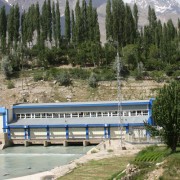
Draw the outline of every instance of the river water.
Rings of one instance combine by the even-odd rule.
[[[57,166],[68,164],[69,162],[82,156],[89,150],[93,147],[91,146],[86,147],[80,146],[71,146],[67,147],[59,146],[51,146],[47,147],[39,146],[31,146],[27,147],[19,146],[15,146],[17,147],[12,147],[2,150],[0,150],[0,180],[18,177],[28,175],[45,171],[52,169]]]

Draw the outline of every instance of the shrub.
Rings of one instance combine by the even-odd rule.
[[[36,72],[33,76],[34,81],[36,82],[42,80],[43,80],[43,73],[39,72]]]
[[[13,73],[13,69],[12,64],[10,60],[9,56],[5,56],[2,58],[1,67],[2,71],[6,79],[9,79],[10,77]]]
[[[88,79],[89,75],[90,77],[90,72],[84,69],[80,68],[73,68],[75,69],[71,69],[69,72],[72,78],[73,77],[75,79],[82,79],[83,80]]]
[[[71,81],[69,73],[68,73],[64,71],[64,72],[59,73],[56,77],[57,82],[62,86],[69,86],[71,83]]]
[[[108,149],[107,152],[109,152],[109,153],[114,151],[112,150],[114,149]]]
[[[164,72],[162,71],[153,71],[151,74],[151,76],[155,81],[159,83],[164,81],[165,79]]]
[[[8,89],[12,89],[15,88],[14,83],[12,81],[8,81],[7,86]]]
[[[89,78],[89,82],[88,82],[90,87],[95,88],[96,88],[98,83],[97,76],[95,73],[92,73]]]

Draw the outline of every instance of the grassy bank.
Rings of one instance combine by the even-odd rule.
[[[64,176],[59,178],[58,180],[69,180],[76,179],[83,180],[81,179],[91,180],[110,179],[111,179],[115,176],[114,175],[124,170],[129,161],[130,161],[134,158],[133,156],[127,157],[121,157],[113,156],[115,157],[94,161],[96,160],[93,160],[85,164],[81,165],[80,165],[70,173]]]
[[[138,168],[139,172],[133,177],[133,180],[142,180],[150,178],[151,179],[170,180],[180,179],[180,148],[177,149],[177,153],[171,154],[169,148],[168,150],[165,146],[161,147],[155,146],[151,146],[144,149],[138,153],[135,157],[127,155],[122,157],[115,156],[111,158],[108,158],[100,160],[92,160],[87,163],[83,164],[79,164],[77,168],[76,168],[71,172],[64,176],[59,178],[58,180],[69,180],[74,179],[85,180],[83,179],[90,180],[108,180],[119,179],[126,174],[121,172],[123,172],[129,162]]]
[[[134,160],[130,163],[138,167],[138,169],[141,171],[134,177],[132,178],[135,180],[141,180],[148,179],[148,178],[152,179],[169,180],[180,179],[180,148],[177,149],[177,153],[171,154],[171,150],[166,148],[165,146],[161,147],[155,146],[151,146],[147,148],[146,148],[138,153]]]

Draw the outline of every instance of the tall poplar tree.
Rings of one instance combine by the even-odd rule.
[[[0,33],[1,45],[2,53],[5,54],[6,52],[6,38],[7,24],[7,20],[5,6],[3,6],[0,10]]]
[[[61,27],[60,16],[59,3],[57,0],[56,7],[56,36],[57,46],[60,47],[61,41]]]
[[[109,40],[107,39],[112,38],[113,33],[112,26],[112,22],[113,24],[112,19],[111,5],[111,1],[109,0],[107,0],[106,11],[106,21],[105,26],[106,24],[106,40]]]
[[[77,44],[81,43],[81,39],[82,41],[81,37],[82,33],[81,35],[81,29],[82,23],[81,18],[82,20],[81,15],[81,10],[79,2],[79,0],[78,0],[76,4],[75,11],[75,16],[76,24],[75,28],[76,38],[76,42]]]
[[[93,40],[94,36],[93,29],[94,28],[93,25],[93,18],[92,20],[93,15],[93,11],[92,0],[89,0],[89,2],[87,10],[87,14],[88,28],[88,40],[91,40],[89,41]]]
[[[35,25],[37,33],[37,44],[40,45],[40,32],[41,34],[40,25],[40,13],[39,4],[37,1],[36,5],[35,14]]]
[[[16,3],[16,5],[14,9],[14,46],[16,51],[17,47],[17,43],[19,39],[19,35],[20,21],[20,16],[19,7]]]
[[[47,7],[47,22],[48,32],[48,36],[50,43],[52,40],[52,17],[51,6],[51,2],[52,1],[48,0]]]
[[[72,21],[71,25],[72,23],[71,28],[71,33],[72,39],[72,43],[75,43],[76,41],[76,34],[75,30],[76,32],[75,25],[75,21],[74,12],[72,9],[71,14],[71,23]]]
[[[81,29],[82,37],[82,41],[86,41],[88,38],[88,28],[87,13],[87,5],[85,0],[83,0],[82,3],[81,13],[82,21],[82,31]]]
[[[48,19],[47,21],[48,17],[47,4],[46,0],[45,0],[42,7],[41,22],[42,37],[42,39],[44,42],[47,38],[48,36]]]
[[[69,44],[71,37],[71,26],[70,15],[69,2],[70,1],[66,0],[65,15],[65,37]]]
[[[10,11],[8,15],[7,29],[8,33],[8,46],[10,49],[13,45],[14,35],[14,6],[10,8]]]
[[[136,36],[138,32],[138,22],[139,18],[138,13],[138,8],[136,4],[136,2],[133,7],[133,13],[135,25]]]
[[[52,36],[54,40],[56,46],[57,48],[57,43],[56,30],[56,18],[55,5],[54,1],[53,0],[52,9]]]

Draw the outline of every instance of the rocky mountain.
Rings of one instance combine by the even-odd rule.
[[[159,18],[162,22],[166,22],[166,21],[171,18],[174,22],[176,26],[177,24],[177,20],[180,16],[180,5],[178,1],[179,0],[130,0],[130,3],[131,5],[134,4],[135,1],[139,8],[140,25],[141,24],[146,24],[147,22],[147,17],[148,9],[149,5],[153,8],[155,9],[158,20]],[[129,0],[125,0],[127,1]]]
[[[11,7],[9,3],[4,0],[0,0],[0,7],[5,6],[7,8],[5,9],[9,11],[10,7]]]
[[[125,3],[129,3],[131,7],[132,7],[135,2],[138,5],[139,9],[139,26],[144,25],[148,23],[147,18],[148,11],[148,7],[149,5],[155,9],[157,16],[157,18],[164,22],[171,18],[174,22],[176,26],[177,20],[180,15],[180,5],[178,2],[180,0],[124,0]],[[93,4],[93,6],[97,8],[98,16],[99,14],[99,19],[101,35],[101,41],[104,42],[105,40],[105,23],[106,5],[106,1],[108,0],[92,0]],[[41,7],[44,1],[45,0],[0,0],[0,6],[2,1],[2,3],[8,3],[9,5],[13,5],[17,3],[18,3],[21,9],[24,10],[28,9],[29,6],[34,3],[39,2],[39,3]],[[63,20],[64,11],[65,7],[66,0],[59,0],[60,8],[62,19]],[[69,4],[71,9],[74,8],[77,0],[69,0]],[[54,0],[55,2],[58,0]],[[87,2],[90,0],[86,0]]]

